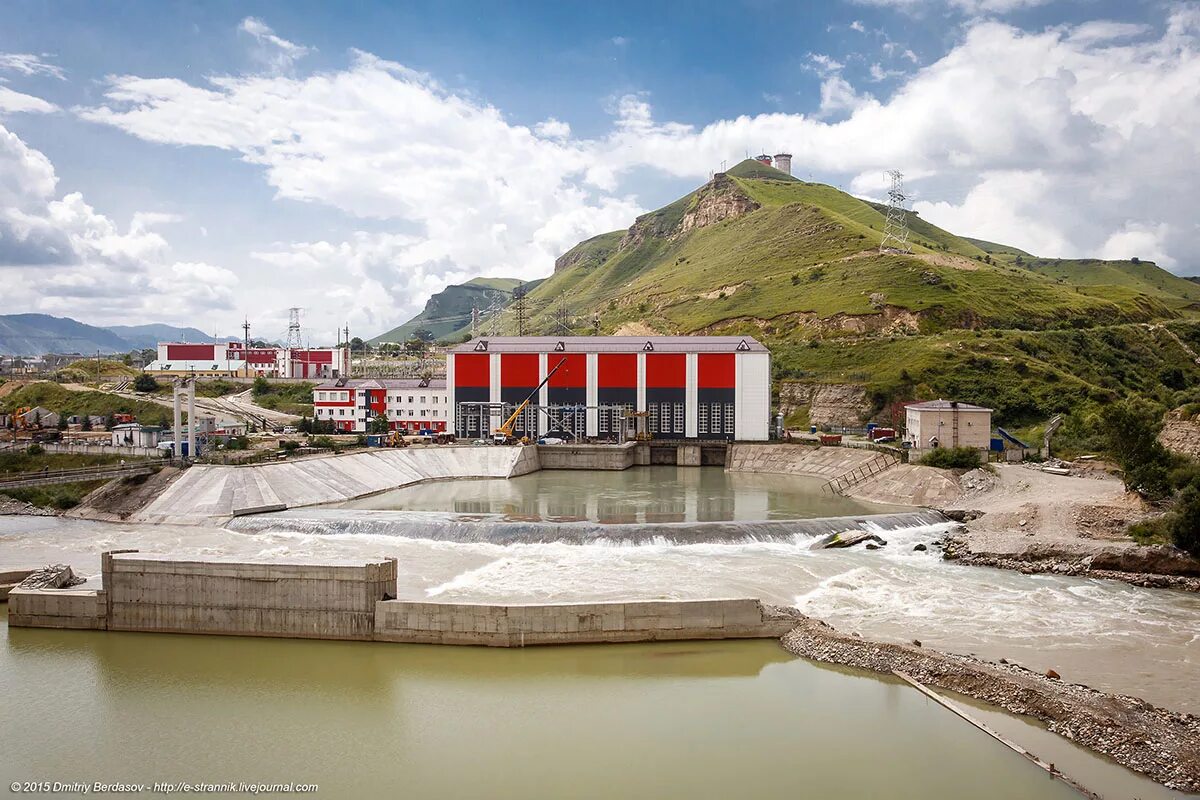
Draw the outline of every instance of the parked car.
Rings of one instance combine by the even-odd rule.
[[[293,426],[285,426],[282,430],[283,434],[294,434],[298,433],[298,429]]]

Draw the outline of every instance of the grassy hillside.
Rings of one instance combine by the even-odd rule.
[[[601,333],[710,333],[755,335],[772,349],[776,381],[861,384],[878,411],[891,402],[945,396],[995,407],[1001,425],[1034,426],[1056,412],[1084,410],[1132,393],[1172,405],[1199,400],[1200,368],[1161,323],[1194,348],[1200,347],[1198,286],[1146,262],[1038,259],[1014,247],[955,235],[908,213],[912,254],[880,253],[887,209],[825,185],[805,182],[747,160],[667,206],[638,218],[630,228],[593,237],[560,257],[554,274],[529,295],[529,333],[564,333],[561,298],[565,298],[571,331],[584,334],[598,320]],[[515,333],[515,319],[505,314],[505,333]]]
[[[896,328],[926,334],[950,329],[1080,327],[1174,318],[1190,301],[1177,290],[1186,281],[1167,282],[1152,294],[1131,280],[1079,284],[996,260],[976,244],[910,215],[913,255],[879,254],[885,218],[877,207],[825,185],[802,182],[754,162],[743,162],[726,174],[731,178],[719,189],[713,183],[637,220],[605,263],[595,265],[582,258],[551,276],[530,295],[531,331],[546,333],[561,330],[556,314],[557,298],[565,296],[581,332],[599,312],[602,332],[650,329],[664,333],[745,332],[767,337],[785,329],[798,339],[847,335]],[[741,204],[753,209],[683,231],[684,219],[710,209]],[[618,232],[584,242],[613,242]]]
[[[437,340],[449,340],[469,331],[473,305],[484,311],[498,301],[504,303],[510,299],[512,291],[524,282],[518,279],[498,278],[476,278],[464,284],[452,285],[431,297],[427,302],[423,311],[404,324],[370,340],[373,345],[388,342],[402,343],[413,337],[418,330],[429,330]]]
[[[96,391],[77,392],[69,390],[54,382],[36,382],[22,387],[0,400],[0,407],[7,411],[22,407],[40,406],[57,413],[106,416],[117,413],[133,413],[139,422],[149,424],[170,424],[171,409],[155,403],[129,399],[113,394]]]

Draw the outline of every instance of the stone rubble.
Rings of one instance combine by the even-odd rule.
[[[75,575],[71,567],[65,564],[55,564],[42,567],[29,574],[18,586],[22,589],[58,589],[67,588],[84,583],[87,579]]]
[[[876,642],[839,632],[822,621],[800,616],[797,626],[782,638],[783,647],[793,654],[816,661],[839,664],[886,674],[901,671],[926,685],[971,696],[1014,713],[1036,717],[1052,731],[1147,776],[1172,790],[1200,792],[1200,717],[1159,708],[1132,696],[1108,694],[1082,685],[1065,682],[1051,669],[1044,675],[1008,662],[991,663],[973,657],[944,653],[924,647]]]

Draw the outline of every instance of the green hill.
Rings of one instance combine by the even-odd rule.
[[[1195,382],[1200,375],[1186,357],[1160,354],[1140,361],[1144,369],[1116,365],[1114,374],[1094,375],[1092,366],[1072,362],[1071,347],[1025,333],[1117,330],[1108,336],[1151,352],[1147,324],[1196,316],[1196,285],[1145,262],[1055,261],[1034,258],[1014,248],[952,234],[908,212],[912,254],[880,253],[887,210],[826,185],[805,182],[748,159],[665,207],[639,217],[628,230],[610,232],[581,243],[557,260],[555,272],[529,294],[527,332],[549,334],[563,331],[640,334],[741,333],[757,336],[774,349],[777,377],[816,382],[851,382],[870,389],[878,403],[930,393],[952,393],[966,401],[986,402],[1003,389],[1011,420],[1047,413],[1062,397],[1096,398],[1157,387],[1156,370],[1180,368]],[[1076,393],[1041,391],[1031,396],[1030,376],[1051,375],[1062,385],[1080,386]],[[988,329],[996,332],[995,355],[979,355],[969,346]],[[1074,345],[1108,353],[1113,348],[1090,333]],[[516,333],[515,312],[510,308],[501,317],[504,333]],[[903,380],[897,372],[911,363]]]
[[[512,290],[525,283],[519,279],[499,278],[474,278],[466,283],[449,286],[429,299],[423,311],[402,325],[370,340],[369,344],[375,345],[387,342],[403,343],[414,336],[418,330],[427,330],[436,340],[449,340],[470,332],[472,309],[477,307],[482,313],[490,308],[506,305],[511,299]]]

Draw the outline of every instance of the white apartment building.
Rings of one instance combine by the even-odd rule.
[[[323,422],[332,422],[336,431],[342,433],[365,433],[371,430],[371,423],[376,416],[384,415],[388,419],[389,429],[412,433],[423,431],[445,432],[450,414],[445,380],[424,381],[419,379],[373,379],[351,380],[342,379],[317,385],[313,391],[314,419]]]

